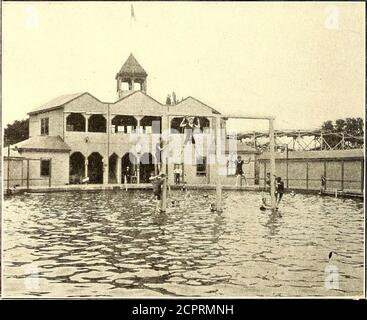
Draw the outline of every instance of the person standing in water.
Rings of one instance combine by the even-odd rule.
[[[151,199],[156,201],[156,208],[158,211],[159,207],[159,201],[161,200],[162,192],[162,187],[164,179],[166,179],[166,175],[163,173],[161,173],[155,176],[153,172],[151,172],[151,176],[150,176],[149,180],[152,184],[153,190],[153,195]]]
[[[266,183],[265,187],[265,191],[269,191],[267,192],[271,193],[270,188],[271,190],[270,186],[271,182],[270,175],[270,173],[267,173],[266,176],[265,183]]]
[[[283,196],[284,192],[284,183],[281,178],[282,177],[277,177],[276,180],[276,205],[278,206]]]

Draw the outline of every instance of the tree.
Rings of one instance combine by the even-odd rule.
[[[176,95],[174,91],[172,93],[172,104],[175,105],[178,103]]]
[[[177,98],[176,94],[173,90],[172,94],[168,94],[166,98],[166,105],[175,105],[179,102]]]
[[[344,139],[345,143],[351,147],[355,148],[359,148],[363,146],[364,128],[363,130],[364,123],[362,118],[348,118],[344,119],[337,119],[334,124],[331,120],[324,122],[321,128],[324,132],[323,136],[327,144],[332,148],[338,145],[342,140],[344,134]]]
[[[25,120],[17,120],[12,123],[13,124],[8,124],[6,128],[4,130],[4,146],[12,145],[21,141],[25,140],[29,138],[29,120],[27,119]]]

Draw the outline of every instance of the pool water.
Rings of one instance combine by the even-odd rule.
[[[180,191],[173,191],[171,197],[178,200],[178,206],[169,208],[166,214],[160,214],[155,211],[155,203],[149,200],[152,191],[68,192],[18,195],[4,200],[3,287],[5,297],[29,297],[33,296],[56,297],[159,297],[176,296],[204,297],[311,296],[363,296],[364,289],[364,214],[362,201],[297,194],[293,197],[286,194],[277,213],[259,210],[261,199],[261,193],[237,191],[224,192],[224,213],[218,213],[209,211],[210,203],[215,201],[215,194],[211,191],[192,191],[186,200]],[[333,281],[330,286],[331,269]]]

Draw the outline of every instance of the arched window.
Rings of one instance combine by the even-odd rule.
[[[137,120],[132,116],[131,116],[118,115],[113,118],[111,122],[112,126],[112,132],[115,133],[131,133],[136,131],[137,125]]]
[[[81,113],[72,113],[66,117],[66,131],[83,132],[85,132],[86,121],[84,117]]]
[[[140,124],[141,128],[144,133],[161,133],[161,117],[155,116],[145,116],[141,119]]]
[[[106,120],[104,116],[99,114],[91,115],[88,121],[88,132],[106,132]]]
[[[133,90],[136,91],[141,91],[142,90],[142,86],[140,82],[134,82],[134,86]]]

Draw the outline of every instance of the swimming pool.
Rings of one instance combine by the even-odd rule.
[[[50,297],[152,297],[183,296],[242,297],[265,296],[362,296],[364,288],[364,214],[362,201],[297,194],[293,197],[286,195],[280,206],[279,214],[259,210],[261,195],[255,192],[223,191],[224,213],[218,213],[209,211],[209,204],[215,201],[214,191],[191,191],[191,197],[184,201],[181,191],[172,191],[172,198],[180,199],[178,207],[169,208],[167,214],[156,214],[154,203],[148,200],[152,192],[136,190],[130,191],[68,192],[18,195],[4,200],[3,287],[5,297],[41,296]],[[338,286],[331,288],[325,285],[330,269],[337,271]],[[331,251],[335,252],[329,260],[329,255]]]

